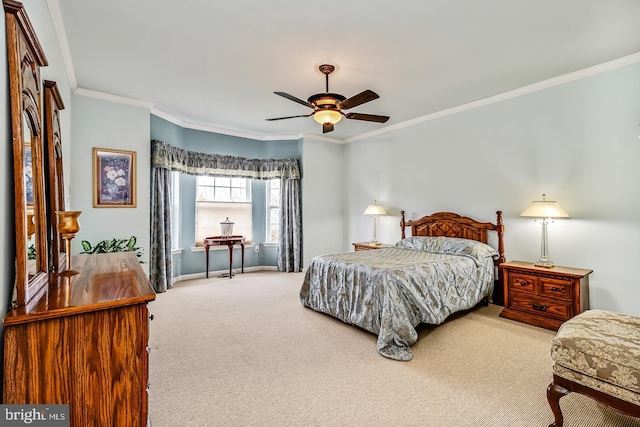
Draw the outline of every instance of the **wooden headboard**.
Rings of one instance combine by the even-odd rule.
[[[401,211],[401,220],[400,225],[402,238],[405,239],[405,227],[411,227],[411,236],[431,236],[435,237],[439,236],[464,238],[479,241],[483,243],[488,243],[488,230],[497,231],[499,258],[493,262],[497,265],[506,261],[504,250],[504,228],[501,211],[496,211],[497,219],[496,224],[485,222],[479,222],[468,217],[461,216],[457,214],[448,212],[440,212],[414,220],[405,221],[405,211]]]

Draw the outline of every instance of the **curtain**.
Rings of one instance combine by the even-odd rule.
[[[279,229],[279,237],[278,246],[279,250],[278,259],[278,270],[282,272],[301,272],[303,265],[301,249],[301,229],[300,180],[286,179],[281,181],[280,197],[281,203],[281,211]]]
[[[192,175],[201,175],[250,178],[255,179],[301,179],[297,159],[249,159],[241,157],[201,153],[184,150],[154,139],[151,143],[151,167],[157,167]]]
[[[171,209],[170,209],[172,197],[171,176],[171,170],[163,168],[151,167],[151,231],[150,242],[151,246],[150,251],[150,281],[153,287],[156,292],[163,292],[172,287],[172,260],[171,227]]]
[[[151,239],[150,280],[156,292],[162,292],[171,287],[171,248],[169,211],[171,202],[170,193],[170,171],[178,171],[184,174],[249,178],[254,179],[281,179],[281,207],[278,271],[295,272],[302,272],[301,243],[302,239],[300,185],[300,173],[297,159],[250,159],[241,157],[193,152],[182,149],[157,140],[151,140],[151,213]]]

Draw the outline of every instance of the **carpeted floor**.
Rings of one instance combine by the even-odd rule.
[[[148,305],[152,315],[150,346],[150,416],[153,427],[204,426],[359,426],[547,427],[554,419],[546,401],[546,388],[551,380],[550,342],[554,332],[497,317],[501,307],[491,305],[457,315],[438,327],[420,326],[420,339],[412,347],[413,361],[403,362],[386,359],[377,353],[375,335],[303,307],[299,302],[298,293],[303,280],[303,273],[281,273],[269,271],[238,274],[232,279],[213,278],[181,282]],[[621,415],[586,397],[574,393],[561,399],[566,427],[640,427],[640,420]]]

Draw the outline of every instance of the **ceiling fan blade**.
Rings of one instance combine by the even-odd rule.
[[[276,94],[290,100],[306,106],[310,108],[314,108],[311,104],[298,98],[286,93],[282,92],[273,92]]]
[[[386,116],[373,115],[369,114],[352,113],[348,113],[344,115],[347,119],[351,119],[376,122],[383,123],[384,123],[388,121],[390,117]]]
[[[273,121],[286,119],[302,117],[309,117],[314,114],[313,113],[305,115],[300,115],[283,117],[266,119],[264,120],[268,121]]]
[[[365,103],[379,98],[379,96],[374,92],[370,90],[366,90],[358,94],[339,103],[339,108],[343,110],[349,109]]]
[[[323,126],[323,133],[327,133],[333,131],[334,129],[334,125],[330,123],[324,123]]]

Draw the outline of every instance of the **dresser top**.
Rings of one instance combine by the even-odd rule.
[[[583,277],[593,272],[593,270],[559,266],[547,267],[535,266],[534,263],[519,261],[510,261],[500,264],[500,267],[511,269],[519,269],[541,273],[556,274],[567,276],[579,277]]]
[[[48,291],[25,306],[16,308],[10,311],[3,320],[3,324],[7,325],[27,322],[135,304],[146,303],[155,299],[155,293],[134,252],[120,252],[103,254],[81,255],[72,257],[72,268],[79,273],[69,277],[61,275],[50,274]]]

